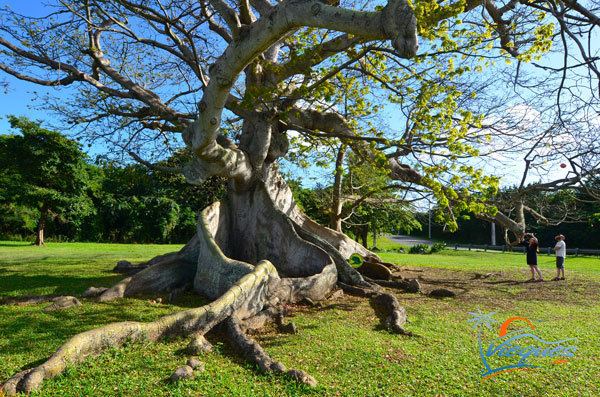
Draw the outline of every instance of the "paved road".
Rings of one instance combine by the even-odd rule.
[[[430,240],[424,238],[413,236],[399,235],[395,235],[397,236],[390,236],[390,239],[403,245],[407,246],[411,246],[419,244],[428,244],[430,245],[434,243]]]

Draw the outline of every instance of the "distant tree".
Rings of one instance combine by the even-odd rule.
[[[36,230],[35,246],[44,245],[44,231],[50,217],[62,217],[64,220],[69,213],[85,211],[91,203],[85,193],[88,180],[86,158],[78,143],[65,137],[59,133],[42,128],[40,124],[23,117],[9,116],[10,127],[20,130],[21,135],[13,134],[0,136],[0,179],[2,183],[0,189],[0,199],[6,204],[15,204],[37,209],[39,213]]]
[[[93,195],[93,199],[96,209],[96,215],[89,220],[90,225],[82,236],[84,239],[117,242],[155,243],[160,242],[185,242],[188,236],[196,230],[197,213],[209,204],[221,198],[226,190],[223,178],[213,177],[198,185],[187,184],[182,175],[160,171],[162,167],[175,167],[186,161],[188,156],[184,150],[174,154],[151,169],[139,164],[131,164],[123,165],[100,157],[97,161],[97,171],[101,174],[98,179],[100,185]]]
[[[370,232],[373,237],[373,246],[377,247],[377,235],[384,233],[410,232],[414,229],[421,229],[421,224],[414,218],[414,211],[409,202],[404,199],[406,192],[401,185],[391,179],[387,173],[379,167],[355,155],[344,156],[346,149],[342,144],[337,153],[336,166],[331,194],[330,217],[330,227],[340,232],[346,232],[351,231],[356,239],[362,241],[363,245],[367,245],[367,237]],[[399,189],[404,192],[403,196],[398,193]]]
[[[354,209],[351,216],[346,220],[344,229],[353,230],[356,239],[360,239],[363,245],[367,245],[367,237],[370,232],[373,238],[373,247],[377,248],[377,237],[382,234],[387,233],[397,233],[399,232],[408,233],[412,231],[421,229],[421,223],[415,218],[414,213],[406,203],[389,197],[378,196],[362,203]]]
[[[289,185],[293,193],[295,200],[304,213],[321,225],[327,225],[329,221],[329,211],[331,195],[329,187],[323,187],[322,185],[318,185],[312,188],[303,187],[299,181],[293,179],[289,181]]]

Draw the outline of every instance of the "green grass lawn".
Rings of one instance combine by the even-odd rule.
[[[132,344],[89,359],[58,377],[45,383],[38,395],[49,396],[337,396],[600,396],[600,302],[600,258],[567,258],[567,282],[522,283],[528,276],[523,254],[473,252],[446,250],[439,254],[417,255],[382,252],[383,259],[402,265],[404,276],[420,278],[425,291],[442,287],[457,291],[457,298],[437,300],[422,294],[396,294],[407,310],[410,320],[408,327],[417,336],[407,337],[393,335],[380,328],[380,321],[368,300],[349,296],[327,303],[321,308],[298,306],[293,308],[293,320],[301,330],[297,335],[279,334],[269,327],[256,337],[270,354],[288,367],[306,370],[320,382],[316,389],[308,389],[284,378],[260,374],[233,351],[226,339],[216,332],[207,337],[216,345],[216,351],[202,358],[207,370],[192,380],[173,385],[164,381],[175,368],[184,364],[186,357],[178,353],[188,342],[180,338],[153,344]],[[142,261],[159,254],[176,250],[180,246],[56,243],[40,249],[20,243],[0,242],[0,298],[44,294],[79,294],[90,286],[110,286],[122,277],[110,271],[117,260]],[[28,368],[46,358],[70,336],[106,323],[125,320],[150,321],[164,314],[202,304],[202,300],[190,294],[171,304],[153,304],[147,299],[128,299],[102,304],[85,299],[83,305],[60,312],[44,313],[43,305],[21,306],[0,306],[0,382],[23,368]],[[496,311],[496,318],[501,321],[510,316],[526,316],[536,325],[536,334],[549,340],[577,337],[577,354],[568,364],[550,365],[527,371],[508,372],[482,382],[476,335],[468,322],[469,311]],[[541,255],[540,264],[548,280],[553,272],[553,258]],[[476,275],[492,273],[484,279]]]

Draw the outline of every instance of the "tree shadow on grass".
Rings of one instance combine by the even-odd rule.
[[[483,281],[484,284],[488,284],[495,285],[499,284],[508,285],[516,285],[531,284],[532,282],[525,280],[520,281],[518,280],[498,280],[496,281]]]
[[[7,271],[0,270],[0,297],[31,295],[31,290],[38,289],[46,290],[46,294],[61,295],[76,295],[80,294],[88,288],[92,286],[99,287],[110,287],[122,279],[123,275],[117,275],[97,277],[76,276],[62,275],[58,276],[46,275],[38,275],[28,276]]]
[[[74,335],[115,322],[130,321],[151,322],[165,315],[184,309],[165,305],[157,306],[151,306],[139,300],[124,299],[108,303],[100,303],[84,300],[83,305],[59,311],[47,313],[43,311],[45,304],[33,305],[25,307],[11,306],[0,306],[0,328],[2,332],[0,339],[0,350],[4,359],[10,361],[12,356],[24,355],[33,356],[40,360],[45,360],[58,348]],[[27,368],[35,365],[38,361],[25,364]]]

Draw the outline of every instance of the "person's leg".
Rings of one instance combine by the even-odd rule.
[[[564,262],[565,258],[563,257],[557,257],[557,270],[559,279],[564,279]]]
[[[527,281],[534,281],[535,279],[535,274],[534,267],[531,265],[529,265],[529,267],[531,274],[531,278]]]
[[[558,281],[560,278],[560,257],[556,257],[556,277],[552,280],[554,281]]]
[[[541,271],[537,265],[534,266],[534,267],[537,274],[538,274],[539,278],[538,280],[542,281],[543,279],[543,277]]]

